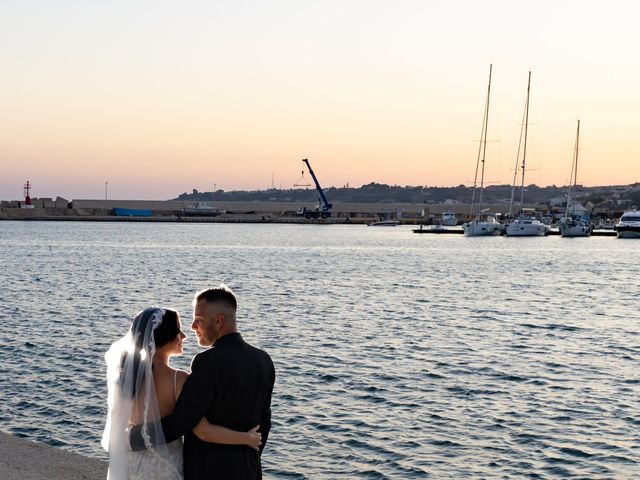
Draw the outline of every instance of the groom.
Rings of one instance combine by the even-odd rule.
[[[184,435],[184,468],[185,480],[224,479],[262,479],[260,455],[267,441],[271,425],[271,414],[270,405],[275,376],[274,366],[268,354],[246,343],[238,332],[236,322],[237,300],[232,291],[225,285],[197,292],[194,298],[194,310],[192,327],[201,346],[210,348],[196,355],[191,363],[191,373],[185,383],[172,414],[161,419],[166,443],[168,443]],[[213,444],[200,440],[192,431],[203,416],[211,423],[239,431],[248,431],[257,424],[262,437],[260,452],[245,446]],[[136,435],[132,435],[132,446],[137,447]]]

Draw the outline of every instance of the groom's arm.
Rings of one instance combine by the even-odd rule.
[[[208,363],[202,354],[194,356],[191,367],[191,373],[187,379],[178,398],[173,413],[162,418],[162,428],[166,443],[176,440],[194,428],[206,413],[214,395],[214,386],[213,377],[208,367]],[[141,425],[137,425],[130,430],[130,442],[132,450],[141,450],[146,448],[141,433]]]

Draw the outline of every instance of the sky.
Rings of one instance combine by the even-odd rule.
[[[640,81],[638,12],[634,1],[548,0],[529,1],[511,0],[340,0],[128,1],[2,0],[0,10],[0,199],[21,199],[24,181],[32,182],[32,197],[104,198],[119,199],[166,199],[191,191],[287,188],[310,181],[301,161],[307,157],[323,186],[358,186],[372,182],[400,185],[456,186],[473,184],[490,63],[493,67],[485,180],[489,184],[512,184],[526,93],[528,71],[532,71],[525,184],[564,185],[568,183],[575,144],[577,119],[581,119],[578,182],[590,186],[640,182],[639,144]]]

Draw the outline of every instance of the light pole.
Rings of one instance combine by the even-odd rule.
[[[105,200],[109,199],[108,198],[108,181],[105,181]]]

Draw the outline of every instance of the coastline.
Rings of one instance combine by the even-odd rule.
[[[8,480],[83,480],[106,479],[108,463],[100,460],[83,456],[79,454],[62,450],[48,445],[33,442],[22,438],[16,437],[4,432],[0,432],[0,478]]]

